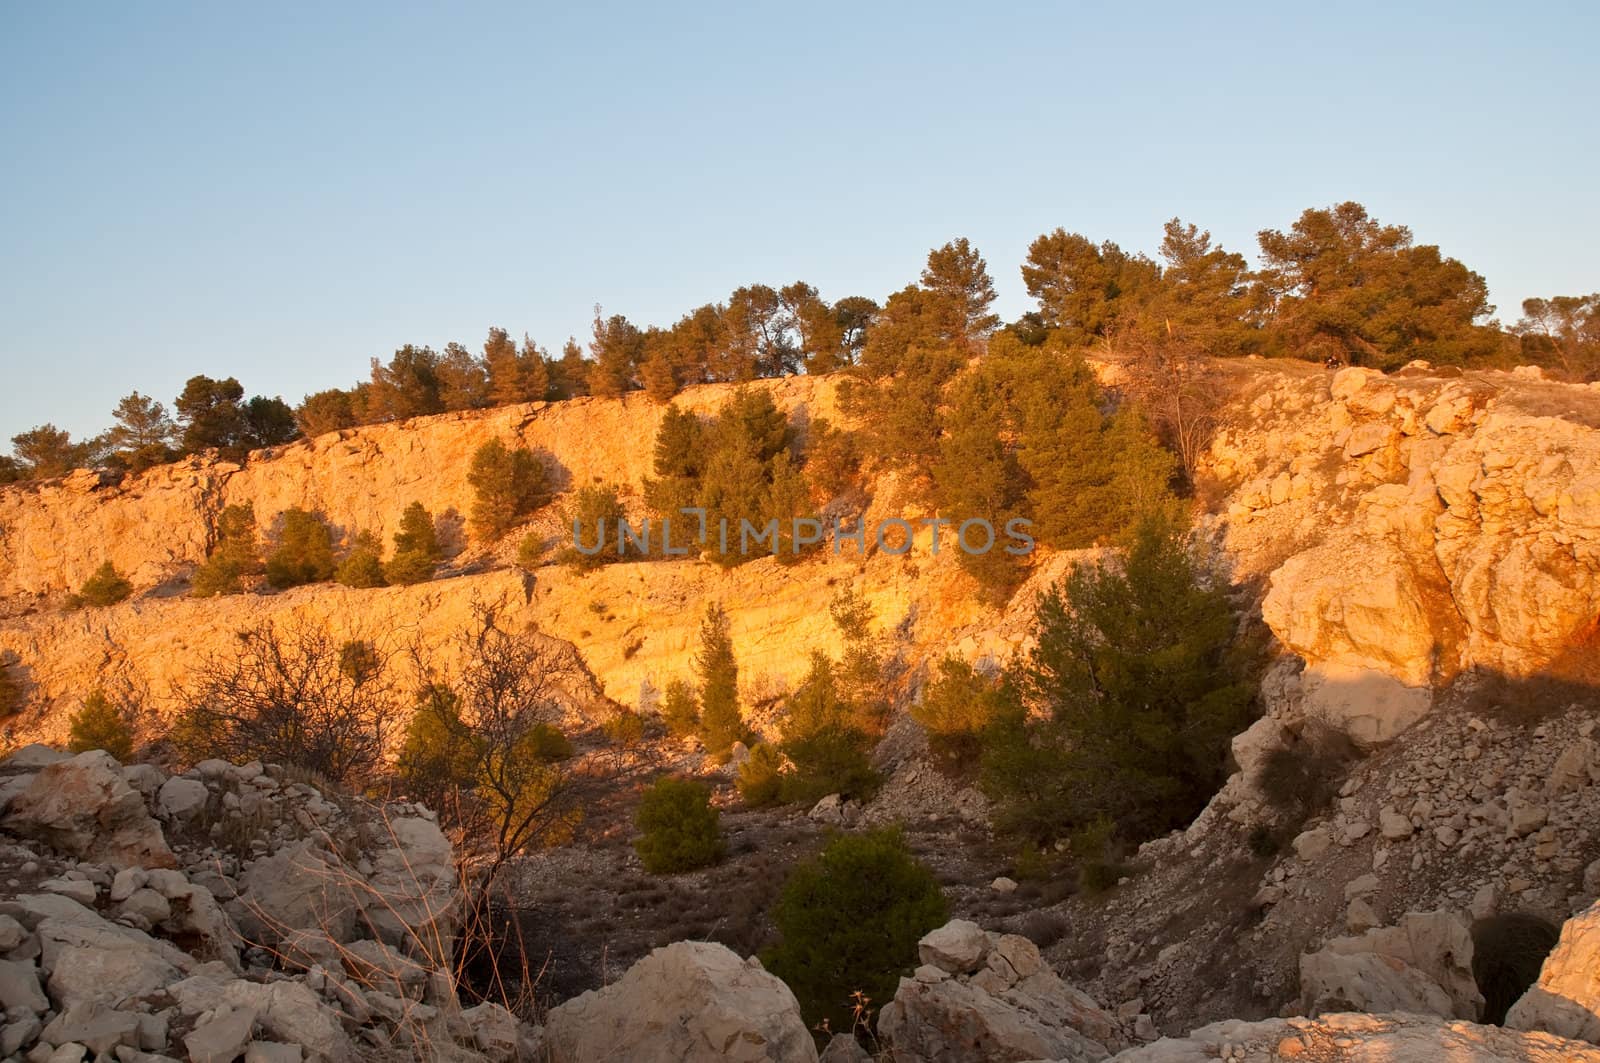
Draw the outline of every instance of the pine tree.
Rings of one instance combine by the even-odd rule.
[[[667,685],[662,712],[663,721],[670,734],[678,738],[686,738],[697,734],[700,726],[700,711],[697,697],[692,687],[682,679],[673,679]]]
[[[719,603],[712,603],[707,609],[700,629],[700,646],[694,661],[700,685],[700,737],[709,754],[720,760],[726,758],[733,743],[744,739],[746,731],[740,714],[737,689],[738,673],[728,616]]]
[[[227,505],[219,515],[215,544],[209,557],[195,572],[191,585],[193,596],[200,597],[238,593],[242,588],[242,579],[259,571],[261,566],[253,507],[250,503]]]
[[[395,554],[383,568],[384,575],[389,583],[402,585],[419,583],[432,578],[442,555],[433,517],[420,502],[414,501],[403,511],[398,530],[394,536]]]
[[[647,480],[644,486],[645,501],[659,516],[676,517],[680,509],[698,505],[705,447],[705,429],[697,416],[674,404],[668,406],[656,434],[652,467],[655,479]]]
[[[501,537],[524,518],[550,501],[553,494],[546,465],[527,447],[509,448],[496,438],[481,445],[473,456],[467,478],[476,493],[470,514],[474,530],[485,541],[493,541]]]
[[[75,754],[102,749],[118,760],[126,762],[133,756],[135,737],[134,730],[127,708],[114,703],[103,690],[95,690],[86,698],[82,708],[70,718],[68,749]]]
[[[69,603],[75,607],[88,606],[103,607],[118,603],[128,598],[133,590],[132,584],[120,574],[111,561],[104,561],[80,587]]]
[[[265,571],[268,582],[275,588],[282,589],[331,579],[335,570],[331,529],[319,516],[298,508],[292,508],[281,513],[276,547],[266,559]]]
[[[354,588],[373,588],[386,586],[381,557],[382,545],[377,535],[370,531],[361,531],[355,535],[348,551],[335,569],[334,579],[342,585]]]
[[[107,434],[107,442],[114,454],[134,473],[171,460],[176,454],[173,444],[178,430],[161,403],[134,391],[120,400],[112,413],[116,422]]]
[[[1009,828],[1044,843],[1105,819],[1125,841],[1138,842],[1189,822],[1225,778],[1229,741],[1248,722],[1254,691],[1250,665],[1236,638],[1236,620],[1223,590],[1202,587],[1178,527],[1161,516],[1141,521],[1129,546],[1109,563],[1084,563],[1041,597],[1037,611],[1035,647],[1009,677],[1020,695],[1016,710],[986,738],[985,785]]]

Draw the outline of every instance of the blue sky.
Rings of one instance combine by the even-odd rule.
[[[1352,198],[1486,275],[1500,318],[1512,320],[1523,297],[1599,290],[1598,6],[1590,4],[766,4],[584,4],[9,4],[0,9],[0,439],[46,420],[84,435],[106,427],[114,401],[135,387],[168,402],[192,374],[237,375],[248,390],[288,398],[352,381],[403,342],[479,344],[491,324],[554,346],[586,329],[596,301],[641,323],[665,322],[744,283],[810,280],[827,296],[884,295],[915,278],[927,248],[965,234],[987,255],[1007,318],[1028,309],[1017,268],[1031,239],[1057,225],[1154,253],[1163,220],[1178,214],[1254,258],[1256,229],[1288,226],[1302,209]]]

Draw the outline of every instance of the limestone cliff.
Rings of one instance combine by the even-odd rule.
[[[216,512],[226,503],[251,502],[264,525],[289,505],[319,510],[341,530],[392,531],[405,504],[418,499],[436,513],[469,508],[466,468],[474,448],[494,437],[547,450],[566,488],[596,481],[618,482],[636,508],[663,408],[637,395],[452,414],[331,434],[256,455],[244,466],[195,459],[107,485],[91,474],[0,490],[0,650],[15,651],[33,688],[35,709],[16,724],[16,737],[49,736],[60,727],[53,708],[76,699],[119,661],[138,661],[159,701],[191,657],[263,615],[312,615],[348,630],[400,632],[435,647],[486,597],[578,647],[608,695],[627,704],[688,671],[699,617],[711,599],[729,604],[746,692],[756,701],[799,678],[811,648],[837,648],[826,604],[841,585],[854,585],[872,603],[880,627],[912,665],[952,648],[970,658],[1004,655],[1023,642],[1032,593],[1063,571],[1071,558],[1042,556],[1035,576],[1002,614],[981,604],[950,550],[931,557],[926,534],[907,557],[826,554],[788,567],[766,558],[727,572],[695,560],[618,564],[584,576],[547,564],[526,579],[495,553],[467,550],[433,584],[361,592],[330,586],[204,602],[181,597],[184,577],[205,554]],[[1263,618],[1283,648],[1307,662],[1306,672],[1276,687],[1279,712],[1329,715],[1366,741],[1388,739],[1428,709],[1431,685],[1473,666],[1527,676],[1562,660],[1593,631],[1600,597],[1600,392],[1517,373],[1442,374],[1415,368],[1387,378],[1357,368],[1331,374],[1308,364],[1243,361],[1217,368],[1232,394],[1201,470],[1202,524],[1234,580],[1259,590]],[[109,558],[141,592],[121,606],[62,614],[59,597]],[[758,383],[799,420],[839,417],[834,379],[801,377]],[[902,514],[894,480],[877,481],[869,519]],[[678,400],[694,410],[714,410],[730,389],[716,385],[692,388]],[[564,534],[553,511],[537,524],[553,538]]]

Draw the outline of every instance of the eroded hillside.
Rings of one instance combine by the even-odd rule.
[[[637,514],[663,407],[637,396],[502,408],[343,431],[253,456],[247,466],[192,460],[107,485],[89,473],[0,491],[0,649],[14,651],[32,688],[32,709],[12,724],[16,739],[59,735],[62,708],[109,670],[136,666],[158,704],[192,660],[244,625],[275,615],[309,616],[363,638],[381,632],[436,650],[482,600],[577,646],[608,696],[627,705],[688,671],[699,616],[713,599],[728,607],[749,703],[781,691],[804,671],[809,649],[838,649],[826,605],[842,584],[856,587],[911,667],[951,649],[969,658],[1004,656],[1024,641],[1032,596],[1071,561],[1042,553],[1034,576],[1003,611],[983,605],[949,549],[932,557],[926,530],[907,557],[845,547],[789,566],[765,557],[727,572],[701,560],[625,562],[582,575],[552,561],[526,576],[509,564],[509,544],[494,552],[463,545],[435,581],[418,587],[354,590],[325,584],[274,594],[198,601],[184,596],[186,576],[205,553],[221,506],[249,501],[264,524],[291,505],[319,511],[340,531],[371,530],[389,536],[409,501],[456,516],[470,507],[465,472],[472,451],[489,438],[541,447],[555,463],[563,487],[612,481]],[[1328,715],[1365,741],[1386,739],[1427,711],[1433,686],[1470,667],[1526,676],[1571,658],[1600,612],[1600,396],[1592,389],[1507,373],[1434,374],[1418,368],[1393,376],[1246,360],[1218,366],[1219,383],[1232,395],[1201,471],[1202,525],[1227,576],[1248,592],[1280,646],[1308,666],[1279,685],[1273,716]],[[834,378],[797,377],[760,383],[797,424],[839,416]],[[62,612],[63,594],[108,559],[134,581],[135,598],[110,608]],[[875,479],[867,520],[919,514],[903,505],[893,474]],[[677,401],[700,412],[717,409],[731,388],[714,384],[689,390]],[[555,544],[568,536],[554,505],[532,523]]]

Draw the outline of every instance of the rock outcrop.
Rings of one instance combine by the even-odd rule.
[[[881,1010],[877,1031],[896,1063],[985,1063],[1049,1058],[1088,1063],[1109,1058],[1111,1048],[1123,1040],[1119,1024],[1086,994],[1064,983],[1044,962],[1034,944],[1019,936],[987,933],[968,921],[957,920],[926,935],[919,944],[921,964],[911,976],[900,980],[894,999]]]
[[[813,1037],[801,1018],[797,1002],[788,987],[753,960],[743,960],[720,944],[701,942],[680,942],[658,949],[634,965],[615,984],[583,994],[551,1010],[545,1027],[544,1041],[551,1063],[597,1063],[623,1059],[645,1063],[710,1063],[724,1060],[739,1063],[800,1063],[818,1060]]]
[[[1541,1030],[1561,1036],[1600,1044],[1600,901],[1586,911],[1568,920],[1563,927],[1556,948],[1545,961],[1538,981],[1511,1009],[1506,1018],[1506,1027],[1522,1030]]]
[[[1448,912],[1407,912],[1396,927],[1377,927],[1357,936],[1337,938],[1316,952],[1305,955],[1301,961],[1302,1010],[1312,1016],[1328,1011],[1406,1012],[1477,1021],[1484,1001],[1472,974],[1473,943],[1468,923]]]
[[[1600,1063],[1600,1047],[1543,1033],[1524,1033],[1495,1027],[1409,1014],[1381,1015],[1334,1013],[1314,1019],[1294,1018],[1249,1022],[1229,1020],[1194,1030],[1188,1037],[1166,1039],[1116,1056],[1117,1063],[1210,1063],[1218,1059],[1252,1063],[1304,1060],[1324,1063]]]
[[[0,903],[0,974],[0,1057],[76,1061],[85,1056],[149,1063],[180,1053],[193,1060],[342,1063],[382,1050],[409,1058],[508,1061],[536,1059],[539,1033],[494,1003],[463,1009],[451,974],[460,903],[451,848],[428,812],[408,803],[379,806],[322,792],[275,767],[207,761],[171,779],[151,765],[122,766],[103,751],[62,758],[33,747],[0,764],[0,792],[9,802],[0,818],[0,840],[17,877]]]

